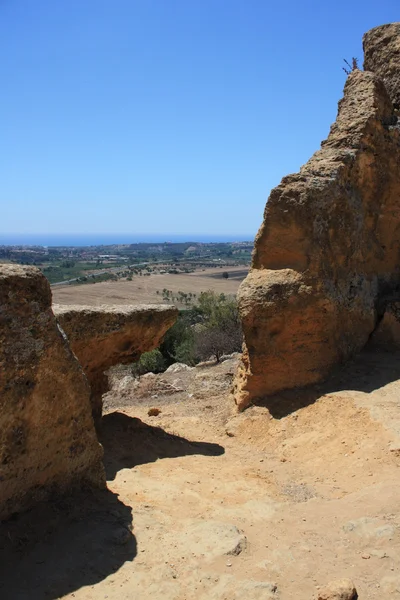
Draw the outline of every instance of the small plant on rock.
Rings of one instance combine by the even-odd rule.
[[[359,70],[358,61],[358,59],[354,57],[353,56],[351,64],[345,59],[343,59],[347,67],[342,67],[342,68],[348,76],[352,71]]]

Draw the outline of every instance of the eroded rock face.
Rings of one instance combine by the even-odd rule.
[[[89,385],[78,362],[60,332],[51,308],[51,292],[48,282],[37,268],[12,265],[0,265],[0,518],[24,508],[36,499],[44,499],[49,492],[63,491],[77,485],[85,484],[105,486],[105,477],[102,462],[102,450],[97,439],[91,414]]]
[[[175,323],[179,311],[174,307],[165,305],[119,306],[105,306],[95,307],[54,305],[53,309],[60,324],[67,336],[71,347],[81,364],[90,383],[92,392],[91,399],[93,414],[96,422],[101,418],[102,408],[102,395],[109,389],[107,376],[104,372],[113,365],[130,363],[138,360],[141,354],[158,347],[167,330]]]
[[[371,346],[377,349],[390,352],[400,350],[400,302],[393,302],[388,304],[382,319],[371,336]]]
[[[387,299],[399,290],[400,216],[400,134],[392,102],[397,86],[393,73],[400,74],[400,54],[387,54],[387,47],[398,47],[400,33],[398,24],[375,29],[365,35],[366,64],[378,67],[381,75],[385,60],[390,63],[385,72],[394,86],[388,88],[375,73],[356,70],[348,76],[336,120],[327,139],[299,173],[285,177],[279,186],[272,191],[265,209],[264,220],[256,238],[251,271],[239,289],[238,297],[245,341],[243,359],[235,379],[235,397],[240,410],[260,398],[288,388],[306,385],[323,379],[334,365],[344,361],[364,346],[374,328]],[[375,48],[373,40],[380,40]]]
[[[400,41],[400,23],[393,23],[374,28],[365,34],[363,38],[364,62],[364,70],[373,72],[382,79],[394,105],[394,109],[400,109],[400,71],[399,67]]]

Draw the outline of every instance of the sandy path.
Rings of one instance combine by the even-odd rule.
[[[398,598],[400,593],[399,434],[399,358],[366,354],[327,384],[308,393],[289,394],[278,399],[284,416],[273,418],[277,406],[254,407],[239,416],[235,414],[228,394],[235,362],[142,379],[139,389],[125,373],[115,377],[114,388],[107,396],[102,438],[110,490],[119,501],[84,533],[94,547],[72,568],[67,559],[60,560],[49,595],[32,595],[28,598],[119,599],[217,600],[312,599],[319,585],[344,576],[353,579],[361,599]],[[132,511],[133,538],[117,540],[121,527],[111,520],[111,530],[104,529],[114,511],[120,520],[123,510]],[[162,412],[158,417],[147,417],[148,408],[158,406]],[[48,579],[50,569],[36,565]],[[29,582],[30,570],[19,565]],[[180,391],[170,395],[171,385]],[[44,565],[50,560],[44,552]]]

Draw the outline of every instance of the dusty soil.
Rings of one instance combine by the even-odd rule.
[[[53,302],[59,304],[74,304],[94,306],[105,304],[112,304],[165,303],[162,297],[162,290],[166,288],[176,294],[180,291],[187,293],[199,293],[210,289],[218,293],[224,293],[228,295],[235,295],[241,282],[245,277],[248,270],[243,267],[227,267],[202,270],[187,274],[160,274],[145,276],[133,276],[132,281],[123,280],[116,282],[101,282],[94,284],[58,286],[52,288]],[[228,280],[221,277],[224,270],[230,273]]]
[[[104,448],[109,491],[95,496],[83,493],[49,507],[40,507],[3,525],[0,580],[1,598],[38,600],[45,598],[91,599],[248,600],[309,600],[316,597],[318,587],[334,579],[347,578],[354,580],[360,599],[400,598],[400,516],[399,512],[400,420],[400,356],[366,352],[323,385],[282,395],[238,415],[234,411],[229,392],[236,360],[230,359],[217,366],[207,365],[133,380],[127,367],[112,371],[112,390],[106,395],[101,437]],[[151,408],[160,410],[158,416],[148,417]]]

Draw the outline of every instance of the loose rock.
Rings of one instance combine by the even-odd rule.
[[[158,408],[150,408],[148,411],[148,416],[158,416],[162,411]]]
[[[318,600],[355,600],[357,597],[357,592],[355,587],[352,581],[348,579],[341,580],[333,581],[326,586],[320,589],[317,596]]]

